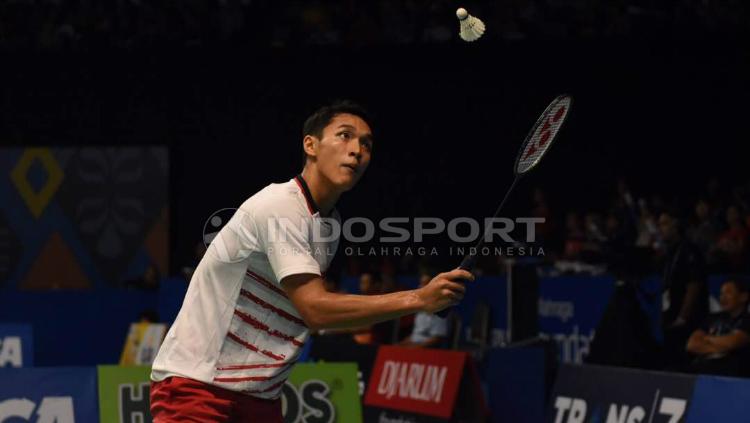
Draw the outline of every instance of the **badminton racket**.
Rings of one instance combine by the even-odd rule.
[[[560,95],[551,102],[537,120],[526,137],[517,155],[514,166],[514,179],[496,210],[492,218],[498,217],[519,180],[537,166],[554,141],[569,113],[572,102],[572,97],[565,95]],[[464,257],[459,268],[472,272],[476,264],[477,257],[487,238],[487,227],[484,233],[477,242],[474,248],[469,250],[469,254]],[[447,315],[447,309],[438,313],[442,316]]]

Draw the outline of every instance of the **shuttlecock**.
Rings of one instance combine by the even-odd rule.
[[[469,14],[465,8],[460,8],[456,10],[456,15],[460,22],[460,27],[459,36],[465,41],[469,42],[474,41],[481,37],[485,31],[485,25],[481,20]]]

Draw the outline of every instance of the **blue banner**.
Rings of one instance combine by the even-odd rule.
[[[0,369],[0,423],[98,423],[97,378],[96,368],[80,367],[59,368]]]
[[[5,291],[0,295],[0,321],[20,321],[32,323],[34,329],[35,343],[35,366],[93,366],[100,363],[114,363],[118,362],[130,324],[139,320],[139,315],[142,311],[158,309],[158,293],[139,290],[107,290],[73,291],[63,290],[45,293]]]
[[[0,324],[0,368],[7,367],[13,367],[17,368],[24,367],[33,367],[33,333],[31,324]]]
[[[485,375],[486,382],[488,401],[494,411],[492,415],[492,423],[512,422],[517,423],[540,423],[544,420],[545,398],[545,374],[544,351],[542,347],[521,347],[519,348],[495,348],[488,350],[484,366],[480,371]]]
[[[602,423],[606,422],[671,423],[685,422],[693,393],[695,376],[594,366],[563,365],[559,371],[550,402],[551,406],[548,421],[556,423]],[[699,420],[704,421],[724,422],[726,420]]]
[[[611,276],[591,277],[565,277],[541,278],[539,286],[539,327],[540,333],[549,337],[558,343],[561,361],[571,363],[582,363],[589,350],[590,344],[594,336],[596,327],[600,321],[614,290],[614,280]]]
[[[504,277],[481,277],[472,282],[466,292],[464,299],[456,307],[456,311],[460,316],[463,323],[463,335],[465,340],[470,337],[471,325],[475,317],[474,313],[478,305],[483,303],[490,306],[489,325],[491,329],[490,338],[490,346],[497,346],[502,345],[507,342],[507,279]]]
[[[695,385],[694,397],[690,405],[686,422],[693,423],[714,422],[718,423],[745,422],[750,419],[750,380],[721,377],[699,376]]]

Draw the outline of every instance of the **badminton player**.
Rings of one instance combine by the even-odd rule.
[[[364,326],[422,311],[434,313],[457,303],[463,298],[464,286],[459,282],[474,279],[470,273],[459,269],[439,275],[419,289],[380,295],[362,296],[327,292],[324,286],[323,276],[339,241],[322,241],[330,228],[322,218],[340,219],[334,207],[341,194],[353,188],[368,167],[374,143],[369,117],[365,110],[352,102],[338,102],[321,108],[307,119],[303,128],[304,167],[301,173],[285,183],[271,184],[246,200],[214,239],[194,272],[180,312],[168,333],[152,367],[151,410],[155,422],[282,422],[281,390],[311,330]],[[313,237],[311,229],[318,228],[324,237]],[[280,234],[278,222],[287,222]]]

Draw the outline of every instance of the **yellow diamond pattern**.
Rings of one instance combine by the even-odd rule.
[[[26,148],[11,173],[11,178],[19,193],[34,216],[38,219],[56,192],[63,180],[63,172],[51,152],[48,148]],[[27,175],[30,168],[36,159],[39,161],[47,173],[47,179],[45,184],[39,192],[35,192],[28,179]]]

